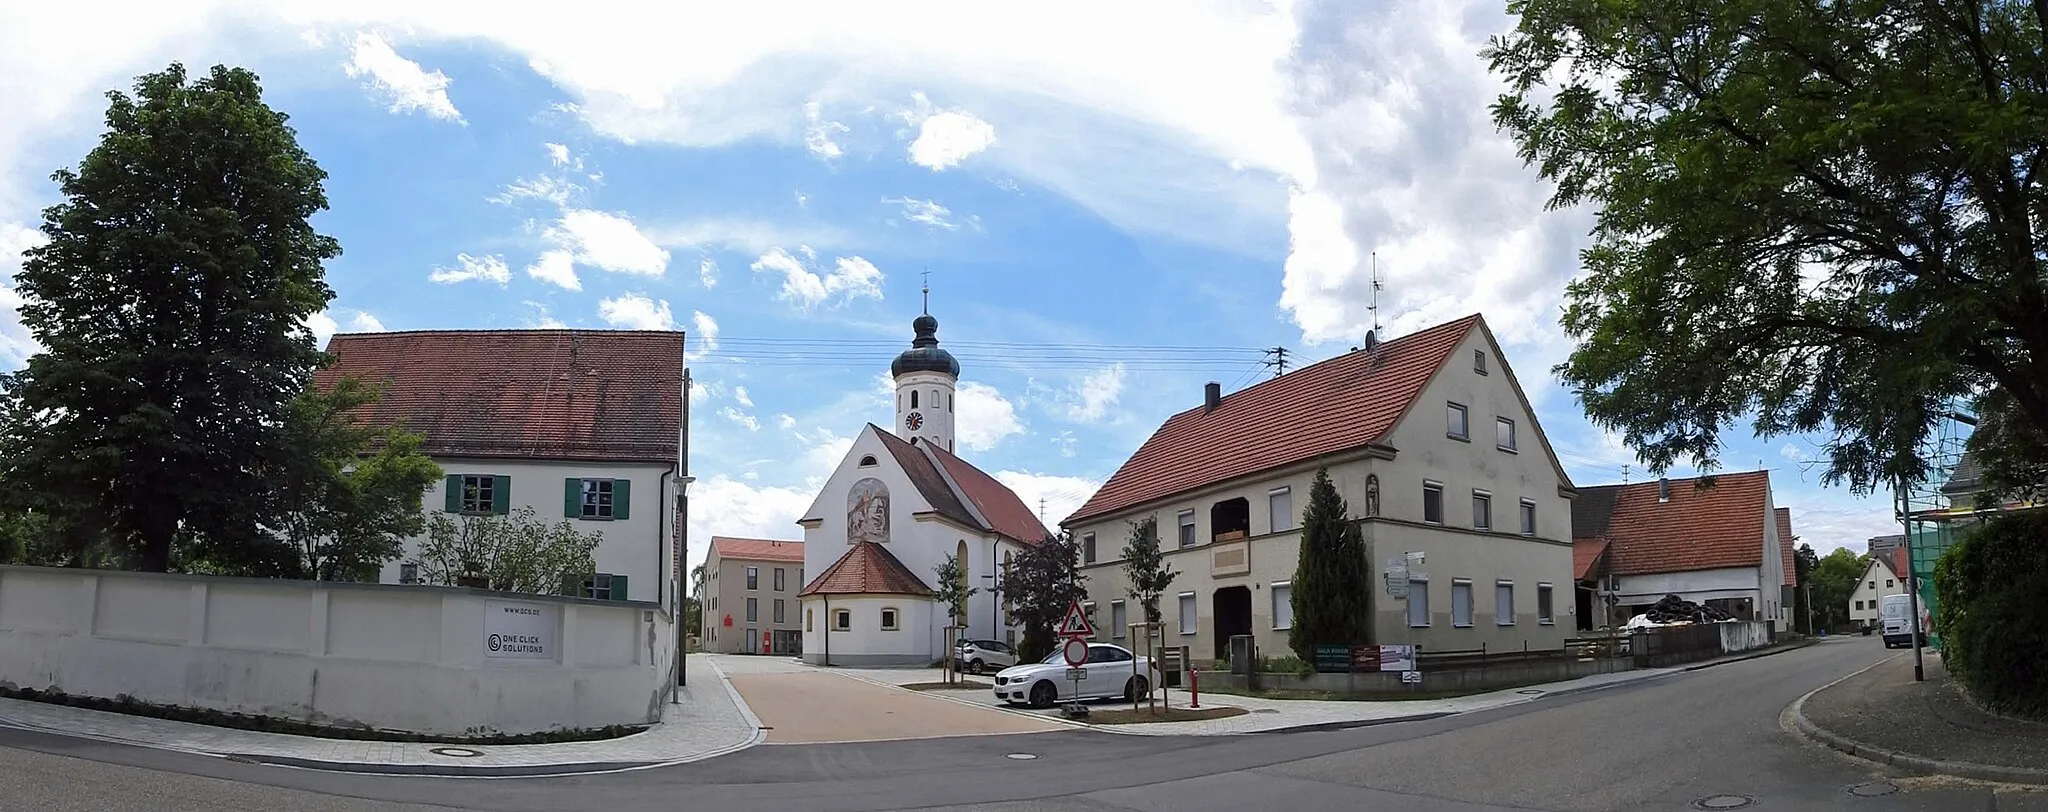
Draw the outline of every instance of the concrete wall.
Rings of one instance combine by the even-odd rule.
[[[1400,673],[1392,672],[1299,674],[1268,672],[1257,675],[1258,687],[1263,690],[1291,690],[1345,693],[1395,695],[1411,692],[1478,691],[1567,680],[1600,674],[1631,670],[1636,667],[1627,659],[1578,660],[1557,657],[1490,664],[1484,667],[1424,670],[1420,686],[1400,683]],[[1246,676],[1204,672],[1201,677],[1204,684],[1215,678],[1235,688],[1244,689],[1249,683]]]
[[[928,665],[938,659],[943,649],[943,621],[932,602],[923,597],[902,595],[813,595],[802,603],[806,617],[803,658],[807,663],[838,666]],[[896,629],[883,629],[881,622],[882,609],[895,609],[900,613]],[[850,613],[851,627],[843,631],[832,627],[832,617],[842,611]]]
[[[674,636],[669,615],[650,604],[592,601],[453,588],[288,581],[0,566],[0,683],[25,688],[291,719],[303,722],[451,735],[512,734],[654,723],[673,683]],[[553,638],[544,657],[512,660],[488,651],[487,630],[509,628],[486,618],[509,607],[534,610]]]
[[[762,653],[761,634],[770,631],[795,631],[802,628],[802,620],[798,596],[808,575],[803,562],[748,560],[721,557],[714,554],[707,558],[713,606],[707,606],[707,637],[703,642],[704,650],[720,653]],[[758,569],[757,589],[747,589],[746,570],[749,565]],[[746,601],[749,597],[757,600],[757,621],[747,621]],[[785,608],[784,621],[774,622],[774,602],[782,599]],[[777,568],[784,572],[783,589],[777,590],[774,575]],[[732,625],[725,625],[729,616]]]
[[[628,576],[628,600],[672,604],[668,583],[673,574],[671,542],[674,490],[663,485],[663,477],[673,469],[663,464],[577,463],[519,460],[435,458],[447,475],[486,475],[510,477],[511,508],[532,507],[538,520],[546,522],[568,521],[580,532],[601,532],[603,539],[592,555],[598,572]],[[617,521],[565,516],[565,479],[601,478],[630,480],[630,508],[628,518]],[[424,536],[405,540],[403,556],[382,566],[379,581],[388,585],[401,582],[401,565],[417,556]],[[445,512],[445,476],[423,496],[423,509],[430,513]]]

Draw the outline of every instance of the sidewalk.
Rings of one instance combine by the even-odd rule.
[[[2048,724],[2007,718],[1983,712],[1963,698],[1933,649],[1924,654],[1925,681],[1914,682],[1912,652],[1900,653],[1868,669],[1821,688],[1794,703],[1791,709],[1794,725],[1807,736],[1851,755],[1917,771],[2004,782],[2048,785]]]
[[[688,657],[689,686],[683,687],[679,703],[664,705],[664,722],[636,735],[601,741],[518,745],[459,745],[354,741],[240,730],[0,698],[0,725],[267,764],[347,772],[462,777],[501,777],[597,773],[692,762],[744,749],[762,741],[759,724],[709,658]]]

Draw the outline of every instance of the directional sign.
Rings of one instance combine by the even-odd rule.
[[[1087,617],[1079,601],[1073,601],[1070,606],[1061,623],[1055,630],[1055,636],[1072,637],[1092,637],[1096,634],[1092,623]]]
[[[1390,557],[1386,559],[1383,573],[1386,591],[1389,596],[1396,599],[1405,599],[1409,591],[1409,578],[1408,561],[1406,557]]]

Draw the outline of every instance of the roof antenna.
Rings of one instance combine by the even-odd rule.
[[[921,272],[924,280],[922,289],[923,299],[923,311],[925,315],[929,315],[929,270],[927,269]]]
[[[1368,309],[1372,316],[1373,325],[1367,335],[1363,344],[1363,349],[1369,353],[1376,353],[1381,342],[1379,336],[1381,325],[1379,319],[1377,298],[1382,286],[1377,267],[1377,251],[1371,253],[1371,296]]]

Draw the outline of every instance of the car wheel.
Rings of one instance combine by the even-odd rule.
[[[1029,694],[1030,706],[1036,708],[1045,708],[1053,706],[1057,699],[1056,689],[1050,681],[1040,681],[1033,686]]]
[[[969,674],[980,675],[985,672],[985,666],[982,660],[978,659],[969,661],[967,669]]]
[[[1133,676],[1127,683],[1126,689],[1123,699],[1127,701],[1135,702],[1137,698],[1149,692],[1149,684],[1146,678],[1142,676]]]

